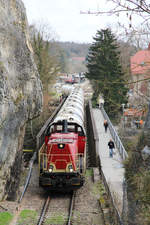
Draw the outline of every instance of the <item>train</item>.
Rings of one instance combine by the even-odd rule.
[[[85,178],[86,162],[86,138],[84,112],[84,94],[82,89],[78,87],[75,87],[67,98],[60,110],[52,122],[48,126],[45,132],[45,139],[44,143],[39,152],[39,157],[38,161],[39,165],[39,185],[44,188],[49,190],[62,191],[73,190],[81,187],[84,183]]]

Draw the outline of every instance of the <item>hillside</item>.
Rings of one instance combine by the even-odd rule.
[[[66,71],[64,72],[74,73],[72,72],[77,72],[86,71],[85,60],[86,57],[88,53],[88,51],[90,44],[81,43],[67,42],[57,42],[58,45],[62,50],[63,51],[66,62]]]

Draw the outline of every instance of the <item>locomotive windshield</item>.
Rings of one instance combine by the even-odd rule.
[[[64,123],[63,125],[61,121],[61,123],[55,123],[51,125],[48,129],[46,133],[46,136],[48,136],[52,133],[65,133],[72,132],[76,133],[80,136],[85,136],[83,129],[81,126],[75,123],[68,123],[66,128],[64,125]]]

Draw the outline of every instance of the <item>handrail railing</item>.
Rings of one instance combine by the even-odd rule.
[[[112,136],[116,145],[116,147],[117,147],[122,158],[124,161],[128,156],[128,154],[125,149],[117,133],[110,120],[106,112],[105,111],[103,106],[101,106],[101,111],[104,117],[107,121],[109,125],[109,129]]]

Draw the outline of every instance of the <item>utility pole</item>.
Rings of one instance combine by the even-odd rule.
[[[123,103],[122,105],[121,103],[123,115],[123,128],[125,128],[125,121],[124,110],[125,104]]]

